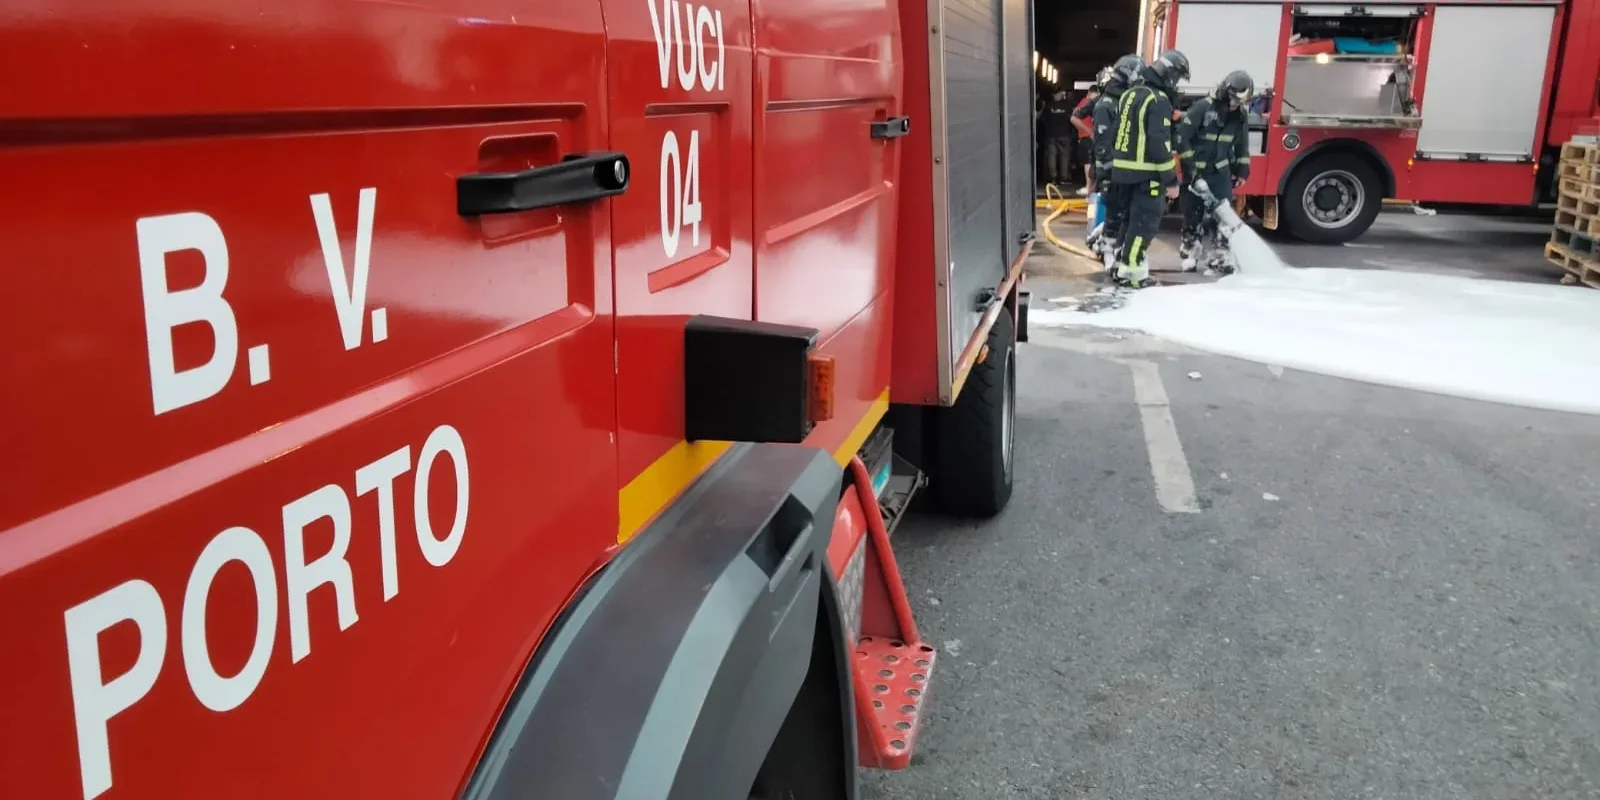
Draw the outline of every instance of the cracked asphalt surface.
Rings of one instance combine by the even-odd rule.
[[[942,650],[917,755],[910,770],[864,776],[866,800],[953,798],[1438,798],[1600,798],[1600,419],[1486,404],[1340,380],[1179,349],[1137,334],[1061,329],[1036,332],[1020,353],[1016,495],[1000,518],[982,524],[917,516],[896,531],[896,549],[923,635]],[[1202,508],[1199,514],[1165,514],[1157,504],[1127,359],[1158,363]]]

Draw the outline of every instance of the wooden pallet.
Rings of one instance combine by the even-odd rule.
[[[1559,267],[1565,272],[1581,280],[1585,271],[1585,265],[1584,260],[1573,256],[1565,247],[1552,240],[1545,245],[1544,252],[1545,260]]]
[[[1594,143],[1568,142],[1562,146],[1560,157],[1561,161],[1594,164],[1600,164],[1600,144]]]
[[[1563,160],[1558,163],[1558,178],[1579,180],[1585,182],[1593,182],[1596,166],[1582,161],[1567,161]]]
[[[1561,198],[1571,198],[1576,201],[1600,205],[1600,184],[1592,183],[1574,178],[1564,178],[1559,181],[1558,208],[1564,207],[1560,202]],[[1576,203],[1570,203],[1565,206],[1576,211]]]
[[[1600,162],[1580,159],[1565,159],[1557,162],[1556,180],[1573,180],[1590,184],[1600,184]]]
[[[1564,224],[1579,230],[1590,230],[1587,224],[1591,221],[1600,220],[1600,202],[1589,201],[1583,197],[1567,195],[1562,195],[1557,198],[1556,216],[1555,220],[1556,224]],[[1600,234],[1600,228],[1594,231]]]
[[[1595,260],[1600,258],[1600,252],[1597,252],[1596,237],[1590,235],[1585,231],[1579,231],[1571,227],[1557,224],[1553,229],[1549,242],[1572,258]]]
[[[1581,284],[1594,288],[1600,288],[1600,262],[1591,257],[1586,257],[1575,255],[1562,245],[1553,240],[1545,245],[1545,260],[1563,269],[1565,276],[1560,280],[1564,284]]]

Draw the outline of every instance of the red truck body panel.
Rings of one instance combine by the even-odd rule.
[[[0,49],[11,73],[50,76],[17,83],[0,124],[8,241],[4,437],[14,463],[0,503],[0,599],[7,643],[0,795],[21,797],[138,796],[443,796],[454,792],[539,634],[616,538],[610,226],[606,207],[523,215],[481,225],[454,214],[454,175],[484,166],[534,163],[606,143],[602,17],[594,2],[549,3],[449,2],[419,5],[307,2],[253,5],[78,3],[0,11]],[[168,289],[224,297],[169,333],[175,371],[219,364],[220,386],[157,389],[146,343],[168,337],[140,298],[163,270]],[[75,731],[74,669],[79,670],[77,703],[110,718]],[[331,280],[327,258],[354,284],[370,259],[366,291]],[[133,615],[106,629],[71,612]],[[155,302],[181,321],[186,311],[170,299]],[[91,688],[96,672],[122,694]]]
[[[901,319],[934,320],[931,273],[921,270],[931,218],[902,219],[899,141],[866,136],[867,122],[904,113],[900,20],[889,0],[822,11],[774,1],[429,0],[412,3],[294,0],[271,4],[38,0],[0,9],[0,64],[15,77],[0,115],[0,169],[8,243],[0,370],[9,389],[0,433],[15,467],[0,491],[0,599],[8,656],[0,666],[0,796],[442,797],[458,791],[539,638],[580,585],[727,448],[683,441],[683,319],[696,313],[812,326],[837,365],[835,414],[807,439],[846,464],[888,408],[893,361],[917,364],[920,344],[895,336]],[[610,149],[629,153],[635,173],[629,192],[604,202],[472,219],[455,211],[456,176],[552,164],[568,153]],[[934,361],[895,374],[895,398],[925,402]]]
[[[1555,71],[1552,81],[1554,96],[1549,105],[1550,113],[1544,141],[1550,146],[1558,146],[1568,141],[1575,135],[1592,135],[1598,132],[1594,120],[1600,114],[1600,4],[1593,0],[1571,0],[1561,9],[1564,16],[1564,33],[1554,66]]]

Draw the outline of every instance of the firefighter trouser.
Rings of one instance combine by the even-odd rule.
[[[1185,242],[1192,242],[1215,229],[1215,219],[1206,213],[1202,200],[1186,188],[1180,194],[1180,205],[1183,217],[1183,238]],[[1203,180],[1207,187],[1216,198],[1225,203],[1232,202],[1232,178],[1230,173],[1224,172],[1198,175],[1197,180]]]
[[[1045,178],[1048,183],[1065,183],[1070,177],[1070,162],[1073,146],[1073,138],[1055,137],[1046,140],[1044,144]]]
[[[1108,183],[1103,195],[1105,222],[1103,230],[1105,237],[1115,244],[1125,241],[1125,226],[1128,215],[1129,204],[1134,188],[1140,184]]]
[[[1119,242],[1117,264],[1128,266],[1130,276],[1141,280],[1147,276],[1146,258],[1149,247],[1158,231],[1167,203],[1163,186],[1159,181],[1152,180],[1143,182],[1122,185],[1130,194],[1124,228],[1124,236]]]

